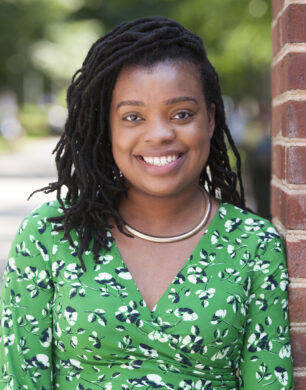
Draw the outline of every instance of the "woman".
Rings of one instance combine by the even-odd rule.
[[[177,23],[161,17],[151,17],[124,23],[96,42],[90,50],[81,69],[76,73],[67,94],[69,114],[64,133],[55,149],[59,180],[43,189],[47,192],[56,191],[57,199],[38,208],[22,223],[12,247],[4,277],[1,350],[1,382],[6,389],[132,389],[136,388],[189,389],[292,389],[292,367],[288,330],[286,265],[282,243],[274,226],[245,210],[239,156],[226,125],[218,77],[208,60],[200,39]],[[237,157],[238,174],[230,169],[224,135]],[[61,191],[64,186],[69,189],[63,201]],[[238,179],[240,194],[236,189]]]

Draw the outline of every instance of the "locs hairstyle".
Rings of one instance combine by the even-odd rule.
[[[149,17],[123,23],[95,42],[89,51],[83,65],[74,75],[67,94],[68,116],[64,131],[55,149],[58,180],[39,190],[48,193],[56,190],[58,200],[63,208],[63,215],[49,219],[56,224],[58,230],[63,230],[65,236],[74,247],[71,236],[73,228],[77,233],[79,238],[78,256],[85,271],[82,255],[90,247],[93,251],[95,261],[99,259],[99,252],[101,248],[109,249],[110,236],[107,232],[109,217],[113,217],[120,231],[123,232],[124,221],[118,211],[118,205],[121,197],[126,196],[128,191],[113,158],[109,136],[109,113],[112,94],[118,74],[123,67],[137,65],[150,66],[161,61],[186,61],[197,66],[202,78],[204,94],[208,111],[213,103],[216,107],[215,120],[215,130],[211,142],[211,151],[206,165],[201,172],[199,184],[207,189],[214,196],[218,195],[222,200],[244,208],[244,197],[240,167],[240,158],[225,121],[224,107],[217,74],[208,59],[201,39],[176,22],[162,17]],[[231,170],[226,147],[225,136],[237,159],[237,173]],[[68,191],[63,202],[61,194],[62,187],[67,187]],[[241,189],[237,192],[237,180]]]

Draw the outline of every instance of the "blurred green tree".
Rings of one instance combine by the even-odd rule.
[[[24,76],[32,72],[39,71],[36,67],[31,58],[31,48],[34,42],[44,37],[46,28],[50,24],[66,16],[69,12],[69,8],[62,1],[32,0],[1,0],[0,6],[0,89],[13,89],[18,96],[19,100],[23,101]]]
[[[31,98],[23,90],[29,85],[35,85],[38,75],[44,90],[49,91],[55,86],[55,91],[65,87],[74,72],[79,66],[91,43],[98,37],[122,21],[138,17],[158,14],[170,17],[178,21],[202,37],[209,56],[221,77],[223,92],[238,100],[246,96],[251,96],[266,105],[269,98],[270,32],[271,4],[269,0],[216,0],[210,1],[194,0],[109,0],[0,0],[0,89],[11,88],[16,92],[20,102]]]
[[[260,101],[268,102],[270,89],[269,74],[271,57],[270,53],[271,49],[270,32],[272,6],[270,0],[216,0],[212,1],[195,0],[181,1],[175,9],[173,14],[178,21],[191,30],[201,36],[206,47],[209,57],[220,76],[224,94],[240,99],[250,95]]]

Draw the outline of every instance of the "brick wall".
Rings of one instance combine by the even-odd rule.
[[[272,81],[271,85],[272,99],[272,172],[271,195],[271,211],[274,223],[284,238],[286,243],[288,264],[290,279],[289,302],[295,376],[295,390],[306,390],[306,384],[306,52],[306,0],[273,0],[272,47]]]

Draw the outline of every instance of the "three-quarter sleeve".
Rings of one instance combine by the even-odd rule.
[[[249,298],[248,315],[240,368],[240,389],[257,390],[269,388],[271,390],[286,390],[293,389],[293,373],[289,332],[288,303],[288,277],[284,245],[278,236],[271,238],[269,231],[263,240],[259,242],[257,254],[255,258],[252,273],[252,288]]]
[[[22,222],[11,248],[3,278],[0,312],[1,325],[0,332],[0,388],[8,390],[26,389],[31,390],[52,390],[52,313],[53,291],[50,262],[47,245],[40,239],[46,227],[38,214],[34,213]]]

